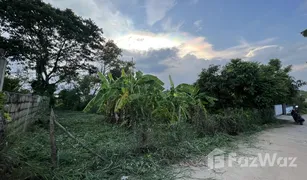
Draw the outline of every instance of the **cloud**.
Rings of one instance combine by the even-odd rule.
[[[106,37],[110,38],[114,38],[126,33],[134,30],[134,23],[127,15],[123,15],[117,8],[114,2],[110,0],[97,1],[95,0],[43,0],[49,3],[56,7],[63,9],[68,8],[72,9],[76,14],[81,16],[85,18],[91,18],[99,27],[103,28],[104,33]]]
[[[180,32],[180,28],[183,23],[173,24],[172,19],[167,17],[162,25],[162,26],[166,32],[160,33],[155,33],[143,31],[139,31],[135,29],[133,21],[127,16],[122,14],[118,9],[116,1],[106,0],[101,1],[91,0],[45,0],[57,7],[64,8],[71,8],[79,15],[84,17],[93,19],[98,25],[104,29],[105,35],[108,38],[114,39],[117,44],[120,48],[128,50],[147,51],[152,48],[156,50],[166,48],[178,48],[178,53],[181,58],[188,54],[194,55],[198,58],[209,59],[228,59],[234,57],[244,58],[249,52],[249,56],[253,54],[253,50],[261,48],[270,45],[275,45],[273,44],[268,44],[274,40],[270,39],[266,39],[261,42],[251,43],[242,42],[237,46],[222,50],[215,50],[212,44],[206,40],[206,38],[202,36],[195,36],[186,32]],[[145,5],[149,24],[152,24],[162,19],[171,8],[176,4],[176,0],[146,0]],[[196,21],[195,24],[200,27],[201,21]]]
[[[306,73],[307,69],[307,63],[303,64],[294,65],[292,66],[292,70],[295,72],[305,71]]]
[[[73,9],[77,14],[86,18],[90,18],[103,29],[106,37],[114,39],[118,46],[124,50],[124,58],[131,59],[133,56],[136,61],[137,68],[145,71],[145,73],[152,73],[159,76],[163,80],[168,81],[168,75],[171,74],[175,82],[180,83],[182,82],[191,83],[195,81],[202,68],[206,68],[210,64],[225,64],[232,58],[240,58],[250,61],[258,61],[262,63],[267,63],[269,59],[276,58],[281,59],[284,65],[293,64],[293,70],[292,74],[298,79],[302,79],[307,81],[307,71],[306,66],[307,48],[306,44],[293,44],[286,46],[281,46],[276,43],[276,38],[269,38],[254,42],[249,42],[241,38],[235,46],[223,49],[216,49],[212,43],[208,41],[205,36],[199,36],[186,32],[182,32],[180,28],[184,22],[175,23],[172,18],[164,18],[167,14],[176,4],[176,0],[145,0],[145,7],[147,24],[151,26],[162,20],[161,25],[163,32],[151,32],[137,29],[134,24],[133,20],[127,15],[119,11],[119,6],[123,6],[123,2],[119,0],[114,1],[110,0],[44,0],[57,7]],[[130,5],[126,2],[125,6],[138,6],[140,0],[133,0]],[[202,20],[193,22],[195,27],[202,27]]]
[[[128,59],[134,58],[132,59],[136,61],[136,68],[142,71],[149,73],[160,73],[166,71],[170,66],[171,68],[171,64],[167,64],[166,62],[173,59],[174,58],[176,58],[178,49],[174,48],[166,48],[158,50],[140,51],[134,51],[124,50],[123,54],[123,58]]]
[[[170,48],[175,47],[180,45],[180,42],[175,40],[171,38],[170,34],[158,33],[157,34],[149,32],[139,31],[134,31],[136,32],[131,32],[123,36],[116,38],[115,39],[116,44],[123,49],[134,51],[147,51],[151,49],[157,49]]]
[[[211,64],[217,64],[222,65],[226,64],[229,60],[212,60],[200,59],[193,55],[188,54],[182,57],[178,56],[179,48],[164,48],[157,50],[150,50],[145,52],[143,51],[128,51],[126,49],[123,53],[123,57],[129,59],[133,58],[135,60],[137,69],[147,73],[153,74],[157,76],[168,86],[169,84],[168,80],[168,76],[171,75],[175,83],[175,84],[184,83],[192,83],[196,81],[198,75],[202,69],[207,67]]]
[[[198,58],[209,59],[209,60],[216,59],[228,59],[236,57],[239,58],[247,58],[252,56],[255,52],[265,48],[274,47],[278,48],[277,45],[273,44],[274,39],[270,38],[255,42],[250,43],[246,41],[240,41],[238,45],[222,50],[216,50],[212,44],[206,40],[206,38],[202,36],[196,36],[186,32],[175,31],[173,32],[156,33],[141,31],[131,31],[131,32],[119,37],[114,39],[116,43],[120,48],[132,51],[147,51],[151,49],[155,49],[156,50],[166,48],[171,48],[175,47],[178,48],[178,54],[181,58],[188,54],[194,55]]]
[[[180,23],[175,24],[172,22],[172,18],[167,18],[161,23],[162,29],[166,32],[175,32],[179,31],[182,26],[183,26],[184,22],[185,21],[178,22]]]
[[[202,30],[202,20],[198,20],[193,23],[193,24],[195,27],[197,32],[201,30]]]
[[[163,19],[169,10],[171,10],[176,4],[176,0],[146,0],[145,4],[147,19],[147,24],[151,26],[155,24],[157,22]]]
[[[264,46],[258,47],[254,49],[250,50],[246,56],[247,58],[254,57],[256,53],[257,52],[258,52],[265,49],[272,48],[277,48],[280,46],[274,45],[266,45],[268,46]]]

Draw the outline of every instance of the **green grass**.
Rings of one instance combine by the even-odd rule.
[[[157,125],[150,130],[148,143],[151,150],[145,153],[139,151],[139,132],[103,122],[102,116],[91,114],[85,114],[78,112],[57,112],[57,120],[69,131],[77,138],[104,158],[105,162],[91,154],[79,144],[56,126],[56,141],[58,152],[58,168],[51,170],[49,133],[48,130],[48,124],[36,124],[25,134],[14,141],[9,141],[8,150],[3,152],[0,162],[4,162],[9,163],[11,168],[6,171],[6,179],[61,179],[65,180],[90,179],[119,179],[123,176],[129,176],[129,179],[174,179],[175,175],[172,170],[170,165],[177,163],[182,160],[194,158],[199,155],[203,155],[208,153],[216,147],[220,147],[233,145],[234,141],[248,136],[265,128],[265,126],[259,127],[238,136],[232,136],[224,134],[216,134],[213,136],[199,136],[193,127],[184,123],[178,125],[170,128],[165,125]]]

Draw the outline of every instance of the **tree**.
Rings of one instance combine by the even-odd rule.
[[[307,37],[307,29],[305,29],[305,30],[300,33],[305,37]]]
[[[297,95],[299,87],[300,87],[306,84],[301,81],[297,81],[288,74],[291,72],[291,65],[283,68],[279,59],[271,59],[267,65],[260,64],[256,62],[245,62],[238,59],[230,60],[232,61],[223,67],[217,66],[211,66],[207,69],[203,69],[199,76],[199,78],[196,83],[200,88],[200,91],[218,99],[218,101],[215,105],[216,109],[233,107],[256,108],[261,109],[271,107],[275,104],[284,103],[292,103],[292,98]]]
[[[99,87],[100,79],[97,77],[93,75],[86,75],[82,77],[78,77],[75,81],[72,88],[69,89],[65,89],[61,90],[57,99],[57,106],[68,110],[81,110],[85,108],[85,107],[88,103],[95,95]]]
[[[119,59],[120,55],[121,57],[122,50],[117,47],[115,43],[111,40],[106,42],[104,47],[96,53],[96,60],[98,63],[100,67],[99,70],[103,75],[105,75],[113,68],[119,65],[121,62]]]
[[[132,72],[136,64],[132,61],[126,61],[120,60],[122,50],[116,46],[116,45],[113,40],[108,40],[105,44],[102,49],[98,50],[95,56],[95,59],[98,64],[99,68],[99,72],[100,72],[104,75],[108,75],[106,74],[110,72],[113,76],[115,79],[120,77],[122,69],[124,69],[126,73]]]
[[[305,37],[307,37],[307,29],[305,29],[305,30],[300,33]],[[307,62],[306,61],[306,63],[307,63]]]
[[[110,72],[115,80],[116,79],[117,79],[121,77],[121,71],[124,70],[127,74],[128,72],[128,74],[133,72],[135,67],[135,63],[132,61],[121,61],[115,65],[111,70],[110,68]]]
[[[56,89],[56,84],[72,78],[78,75],[79,70],[87,70],[91,73],[95,72],[96,68],[90,62],[94,62],[94,55],[98,49],[102,49],[104,40],[102,36],[102,30],[89,19],[84,19],[74,14],[72,10],[68,9],[62,10],[53,7],[49,4],[44,3],[40,0],[0,0],[0,5],[1,31],[8,34],[8,37],[3,35],[0,39],[3,47],[8,53],[10,60],[17,61],[27,65],[27,68],[34,70],[36,74],[36,80],[32,82],[32,87],[35,93],[52,96]]]
[[[57,99],[58,99],[57,106],[61,108],[61,109],[70,110],[80,110],[81,99],[81,95],[77,88],[73,88],[75,89],[67,89],[61,90]]]

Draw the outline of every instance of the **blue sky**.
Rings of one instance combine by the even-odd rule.
[[[93,19],[104,31],[105,37],[114,40],[123,51],[123,59],[129,60],[133,58],[136,62],[138,69],[159,76],[163,81],[168,81],[168,75],[171,74],[176,84],[184,82],[193,83],[202,69],[207,67],[211,64],[225,64],[232,58],[241,58],[248,61],[258,61],[266,64],[271,58],[279,58],[286,65],[293,64],[293,70],[292,75],[299,79],[307,80],[307,38],[303,38],[299,33],[307,27],[307,0],[272,0],[268,1],[262,0],[255,1],[239,0],[44,0],[59,8],[70,8],[83,17]]]

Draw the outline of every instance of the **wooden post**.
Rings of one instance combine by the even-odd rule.
[[[3,88],[4,78],[5,75],[7,62],[5,58],[1,55],[1,50],[0,52],[0,92],[1,92]]]
[[[54,122],[55,118],[54,114],[53,109],[51,109],[50,120],[50,136],[51,152],[51,156],[52,168],[56,168],[57,164],[57,153],[55,137]]]

